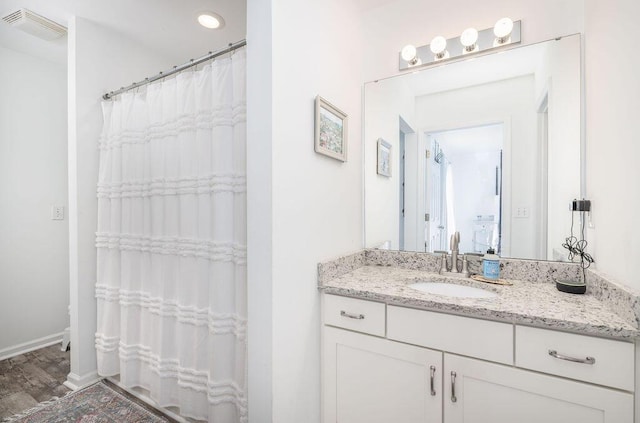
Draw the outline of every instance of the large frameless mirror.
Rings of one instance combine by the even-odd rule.
[[[365,212],[365,247],[430,252],[449,249],[449,237],[456,231],[460,232],[460,252],[485,253],[490,247],[503,257],[551,260],[567,260],[562,244],[571,231],[570,202],[580,196],[581,156],[581,88],[580,35],[574,35],[448,64],[365,84],[364,120]]]

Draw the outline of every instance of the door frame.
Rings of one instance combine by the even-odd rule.
[[[400,115],[398,115],[399,125],[399,132],[404,135],[405,156],[404,167],[405,176],[404,181],[404,222],[400,222],[398,229],[403,228],[403,232],[399,234],[398,240],[403,239],[404,246],[404,250],[412,251],[416,251],[417,241],[417,237],[415,229],[413,225],[416,219],[414,215],[416,208],[413,200],[417,191],[415,182],[406,178],[406,174],[410,176],[414,174],[415,161],[410,155],[417,147],[417,136],[416,132],[406,120]],[[401,148],[398,148],[399,152],[399,160],[401,159],[400,154],[402,154]],[[400,214],[399,220],[403,218]],[[403,250],[399,245],[399,250]]]
[[[487,119],[467,121],[454,121],[434,126],[426,126],[419,129],[416,155],[423,158],[429,148],[428,134],[447,131],[499,124],[503,124],[503,160],[502,173],[501,226],[501,256],[509,258],[511,249],[512,191],[511,177],[512,168],[511,164],[512,144],[511,130],[512,120],[510,115]],[[418,202],[418,208],[417,219],[428,213],[428,200],[432,194],[430,184],[426,183],[426,179],[429,174],[425,160],[418,162]],[[426,245],[426,252],[430,248],[427,244],[430,234],[426,231],[418,231],[418,245]],[[425,224],[422,222],[416,221],[416,225]],[[460,234],[464,236],[472,236],[472,234]]]
[[[538,201],[538,208],[537,212],[538,218],[536,224],[538,229],[536,232],[538,233],[536,251],[540,260],[551,260],[548,242],[548,143],[549,139],[548,124],[548,113],[551,94],[550,90],[551,80],[550,77],[545,83],[540,96],[536,104],[537,126],[538,162],[540,166],[536,192]]]

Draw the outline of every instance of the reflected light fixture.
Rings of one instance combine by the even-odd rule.
[[[494,27],[494,31],[495,39],[493,45],[497,46],[511,43],[511,36],[514,26],[513,21],[509,18],[505,17],[497,21]]]
[[[403,47],[401,51],[401,55],[402,59],[408,62],[409,66],[415,66],[421,64],[421,60],[417,56],[417,50],[415,46],[410,44]]]
[[[430,49],[434,55],[434,60],[440,60],[444,59],[449,58],[449,53],[446,49],[447,44],[447,40],[442,36],[437,36],[430,42]]]
[[[211,29],[221,29],[225,23],[223,18],[219,15],[215,13],[206,11],[208,12],[202,12],[198,13],[197,20],[199,24],[206,28]]]
[[[474,28],[466,28],[462,33],[460,37],[460,41],[463,46],[463,54],[479,51],[479,48],[477,44],[478,38],[478,31]]]

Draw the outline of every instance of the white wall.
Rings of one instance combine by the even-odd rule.
[[[272,9],[272,0],[248,1],[247,16],[247,242],[248,360],[248,404],[251,423],[272,422],[273,365],[272,360],[273,354],[273,225],[272,174],[274,165],[272,156],[273,140],[273,104]]]
[[[273,14],[273,231],[273,422],[311,422],[319,420],[320,392],[320,314],[317,284],[317,263],[340,254],[351,252],[362,247],[361,80],[358,51],[361,46],[357,15],[352,4],[339,0],[282,0],[274,3]],[[318,93],[349,115],[349,161],[344,163],[316,154],[313,149],[314,99]],[[307,54],[290,54],[307,50]]]
[[[249,161],[248,188],[249,228],[248,237],[249,259],[249,401],[251,422],[318,422],[320,418],[320,313],[317,283],[317,262],[362,248],[361,74],[359,53],[361,46],[357,12],[352,3],[339,0],[273,0],[270,7],[260,2],[248,2],[248,42],[263,46],[257,37],[270,38],[272,51],[271,62],[257,63],[250,57],[250,66],[266,66],[265,73],[256,68],[248,73],[248,157]],[[319,94],[349,115],[349,161],[343,163],[314,152],[314,98]],[[271,369],[260,371],[261,353],[271,355]],[[267,153],[260,165],[258,156],[267,149],[271,142],[271,159]],[[252,339],[259,327],[267,335]],[[272,115],[272,128],[265,120]],[[269,87],[270,67],[273,86]],[[260,166],[260,170],[251,169],[252,165]],[[271,132],[257,133],[260,128]],[[255,208],[269,206],[270,210]]]
[[[67,380],[74,385],[81,385],[95,378],[96,359],[94,346],[97,314],[95,297],[96,267],[95,235],[97,219],[96,189],[98,165],[98,140],[102,126],[101,96],[106,92],[144,78],[170,66],[172,62],[158,56],[127,38],[85,19],[74,17],[69,23],[68,85],[69,89],[69,230],[71,306],[71,372]]]
[[[68,220],[51,220],[51,205],[67,206],[67,158],[66,67],[39,58],[0,47],[0,196],[2,203],[0,210],[0,285],[0,357],[18,352],[26,346],[22,344],[53,335],[48,341],[55,340],[68,324],[69,283],[68,254]]]
[[[587,163],[587,195],[593,202],[593,229],[588,231],[589,251],[593,254],[598,269],[633,288],[640,289],[640,282],[636,264],[640,255],[640,239],[637,228],[640,205],[640,168],[637,163],[640,155],[638,112],[640,108],[640,79],[636,73],[640,65],[640,59],[634,54],[636,41],[640,36],[640,27],[637,20],[640,15],[640,2],[633,0],[596,1],[585,0],[585,36]]]

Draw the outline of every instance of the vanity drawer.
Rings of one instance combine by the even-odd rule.
[[[625,342],[565,333],[542,329],[520,326],[516,326],[516,366],[524,368],[630,391],[634,391],[634,344]]]
[[[376,302],[326,294],[324,297],[324,324],[333,326],[378,336],[385,336],[385,304]]]
[[[387,338],[420,346],[511,365],[513,364],[513,324],[495,322],[440,313],[393,306],[387,306]]]

